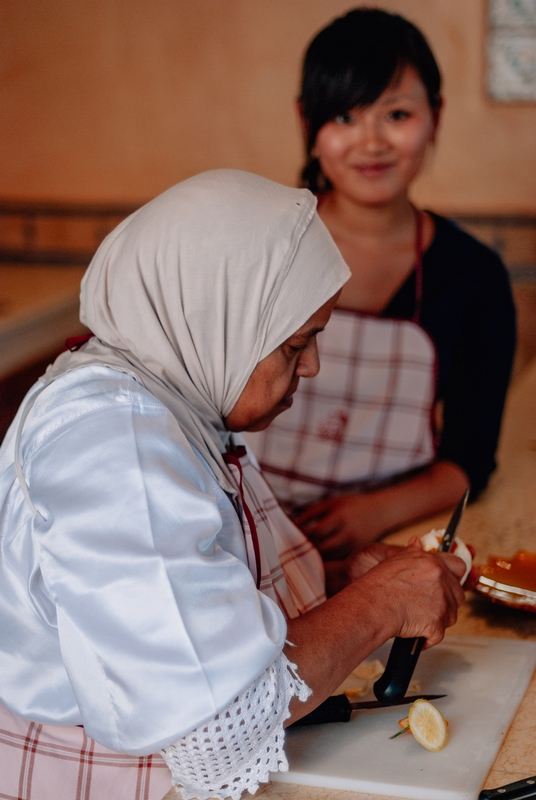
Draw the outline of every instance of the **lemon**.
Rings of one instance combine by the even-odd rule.
[[[447,728],[447,724],[441,713],[433,704],[423,699],[419,699],[414,702],[410,708],[408,718],[410,729],[414,737],[422,746],[431,751],[436,752],[441,750],[447,742],[448,737]]]
[[[375,680],[383,674],[385,667],[381,661],[377,659],[370,661],[365,661],[360,664],[353,670],[352,675],[359,679],[368,680]]]

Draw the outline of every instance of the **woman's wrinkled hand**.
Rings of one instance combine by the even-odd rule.
[[[328,596],[332,596],[353,582],[361,578],[364,574],[387,558],[397,553],[402,548],[397,545],[389,545],[378,541],[357,551],[345,559],[329,561],[324,564],[326,577],[326,590]]]
[[[344,559],[358,548],[362,548],[376,540],[383,533],[377,514],[371,504],[369,494],[349,494],[331,497],[313,504],[293,515],[293,521],[316,546],[325,561]]]
[[[425,648],[437,644],[444,638],[445,629],[456,621],[458,608],[465,598],[459,582],[465,570],[464,562],[452,554],[423,552],[420,540],[414,538],[407,547],[380,545],[365,549],[353,561],[356,578],[327,600],[299,617],[289,620],[287,636],[294,646],[286,652],[298,665],[299,674],[316,693],[304,707],[295,703],[291,710],[298,718],[316,706],[335,689],[354,668],[391,637],[425,637]],[[338,562],[329,562],[327,569],[337,568]]]
[[[358,582],[362,589],[370,591],[372,597],[383,596],[385,606],[390,609],[392,624],[392,636],[400,636],[405,639],[422,635],[426,640],[425,647],[432,647],[443,639],[446,629],[456,622],[458,609],[466,599],[460,581],[465,571],[465,564],[461,559],[449,553],[425,553],[420,540],[415,538],[410,543],[366,573]]]
[[[466,568],[462,560],[450,554],[424,552],[419,539],[413,539],[407,547],[399,549],[380,561],[357,580],[356,585],[371,598],[371,602],[380,603],[388,617],[384,622],[391,631],[391,635],[405,638],[422,637],[426,639],[425,648],[439,643],[444,637],[445,629],[455,623],[459,606],[464,602],[464,592],[459,582]]]

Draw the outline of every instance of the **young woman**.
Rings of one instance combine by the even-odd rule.
[[[440,74],[432,53],[421,32],[404,18],[378,9],[357,9],[334,21],[317,35],[306,52],[299,106],[305,136],[307,157],[302,182],[319,197],[319,213],[353,273],[340,294],[329,330],[320,342],[323,367],[318,377],[296,393],[293,409],[282,416],[268,431],[249,440],[275,492],[326,559],[335,559],[413,520],[436,513],[455,503],[469,482],[473,498],[481,492],[495,466],[495,453],[515,345],[515,315],[507,274],[498,256],[445,218],[416,208],[410,198],[411,188],[436,137],[441,113]]]
[[[402,549],[377,546],[353,561],[353,583],[326,601],[322,561],[312,546],[283,513],[233,431],[262,429],[289,405],[300,379],[318,373],[316,334],[325,327],[348,270],[319,217],[310,191],[290,189],[246,173],[218,170],[184,181],[135,213],[106,238],[85,275],[81,295],[82,318],[95,335],[80,350],[63,354],[28,394],[0,450],[0,795],[25,800],[160,800],[174,782],[184,798],[237,798],[286,765],[283,726],[320,704],[364,657],[392,635],[425,636],[429,646],[440,641],[464,597],[459,582],[464,568],[458,557],[425,554],[417,544]]]

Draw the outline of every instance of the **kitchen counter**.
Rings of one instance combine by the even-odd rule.
[[[1,264],[0,269],[0,379],[7,376],[62,349],[65,338],[86,332],[79,320],[79,296],[80,284],[85,268],[76,266],[18,265]]]
[[[490,554],[510,556],[520,549],[536,550],[536,358],[517,377],[509,392],[498,456],[499,467],[492,477],[489,487],[478,500],[467,508],[460,527],[460,536],[475,546],[477,563],[485,563]],[[493,788],[536,774],[536,678],[535,674],[484,786]],[[472,593],[459,613],[458,622],[446,634],[536,640],[536,614],[504,608]],[[255,797],[273,800],[393,800],[389,797],[277,782],[264,785]],[[388,541],[403,545],[411,535],[420,535],[433,528],[444,528],[449,517],[448,513],[427,520],[388,537]]]

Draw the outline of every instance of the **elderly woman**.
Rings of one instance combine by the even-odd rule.
[[[293,190],[245,173],[220,170],[197,176],[172,188],[124,221],[103,243],[86,274],[81,292],[82,318],[95,334],[80,350],[63,354],[28,394],[0,451],[0,794],[28,800],[160,799],[175,783],[185,798],[238,797],[247,788],[253,793],[270,772],[286,768],[283,727],[320,704],[361,660],[392,635],[425,636],[429,646],[441,640],[463,597],[458,580],[463,568],[457,557],[425,554],[417,544],[400,550],[379,544],[352,561],[348,585],[326,601],[321,557],[281,511],[234,431],[261,429],[290,404],[299,379],[318,372],[316,335],[325,327],[348,270],[315,210],[316,200],[307,190]]]

